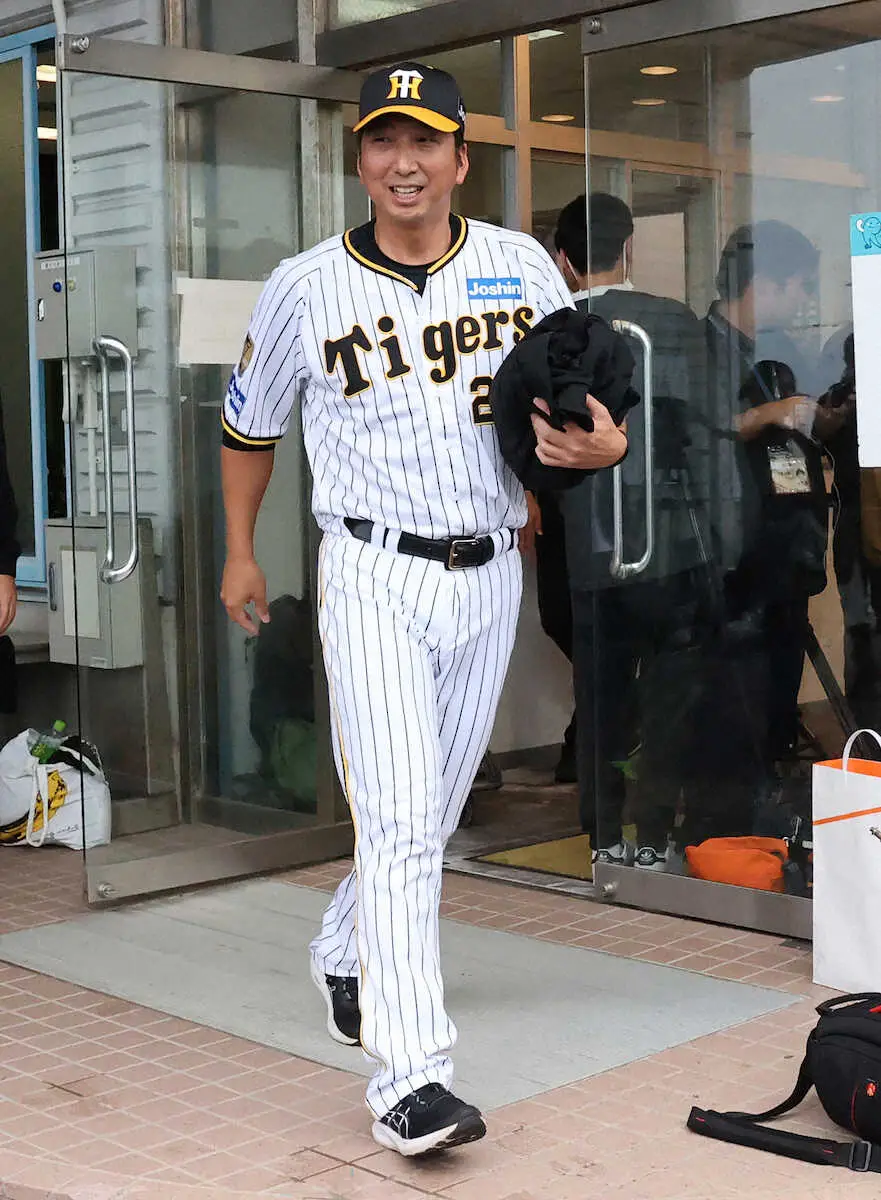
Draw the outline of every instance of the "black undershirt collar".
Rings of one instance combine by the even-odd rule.
[[[345,249],[364,266],[408,283],[421,295],[424,291],[429,275],[435,272],[459,252],[467,235],[467,224],[461,216],[450,213],[451,240],[449,248],[437,261],[422,265],[402,264],[390,258],[378,246],[375,234],[375,220],[348,231],[344,236]]]

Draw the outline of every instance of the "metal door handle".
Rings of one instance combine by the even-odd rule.
[[[137,531],[137,493],[133,358],[127,346],[119,339],[104,335],[95,339],[93,345],[101,364],[103,402],[102,423],[105,451],[104,473],[105,477],[105,502],[107,533],[107,553],[100,571],[101,580],[109,584],[121,582],[130,576],[137,565],[139,554]],[[113,482],[111,449],[109,368],[108,359],[110,355],[120,358],[123,364],[125,396],[130,549],[125,562],[117,565],[115,559]]]
[[[104,455],[104,474],[106,545],[105,559],[100,570],[101,578],[105,579],[105,572],[114,567],[115,545],[115,520],[112,469],[110,399],[109,366],[102,339],[96,339],[93,345],[100,362],[101,388],[102,431]]]
[[[640,558],[631,562],[624,561],[623,482],[622,465],[613,468],[613,552],[610,570],[614,577],[620,579],[631,578],[643,572],[649,564],[653,555],[655,538],[654,523],[653,428],[653,395],[652,391],[653,357],[652,343],[646,331],[636,323],[624,320],[613,320],[611,324],[613,329],[621,335],[635,339],[642,345],[643,353],[644,461],[645,465],[645,550]]]
[[[49,609],[53,612],[57,611],[56,571],[54,562],[48,563],[48,575],[47,579],[48,585],[48,597]]]

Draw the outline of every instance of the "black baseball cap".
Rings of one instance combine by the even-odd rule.
[[[464,132],[466,112],[456,79],[445,71],[412,62],[398,63],[372,74],[364,81],[360,96],[359,121],[354,127],[355,134],[379,117],[395,114],[408,116],[436,130],[449,133]]]

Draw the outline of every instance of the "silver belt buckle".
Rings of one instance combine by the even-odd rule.
[[[471,538],[457,538],[451,540],[446,567],[449,570],[465,569],[470,565],[477,565],[460,562],[458,559],[464,548],[479,549],[482,538],[473,537]]]

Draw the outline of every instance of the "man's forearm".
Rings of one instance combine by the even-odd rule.
[[[748,410],[736,419],[737,431],[744,440],[751,440],[763,434],[767,428],[779,423],[780,402],[771,401]]]
[[[253,558],[253,536],[258,512],[272,473],[275,451],[238,451],[224,446],[221,450],[222,484],[226,526],[226,545],[228,558]]]

